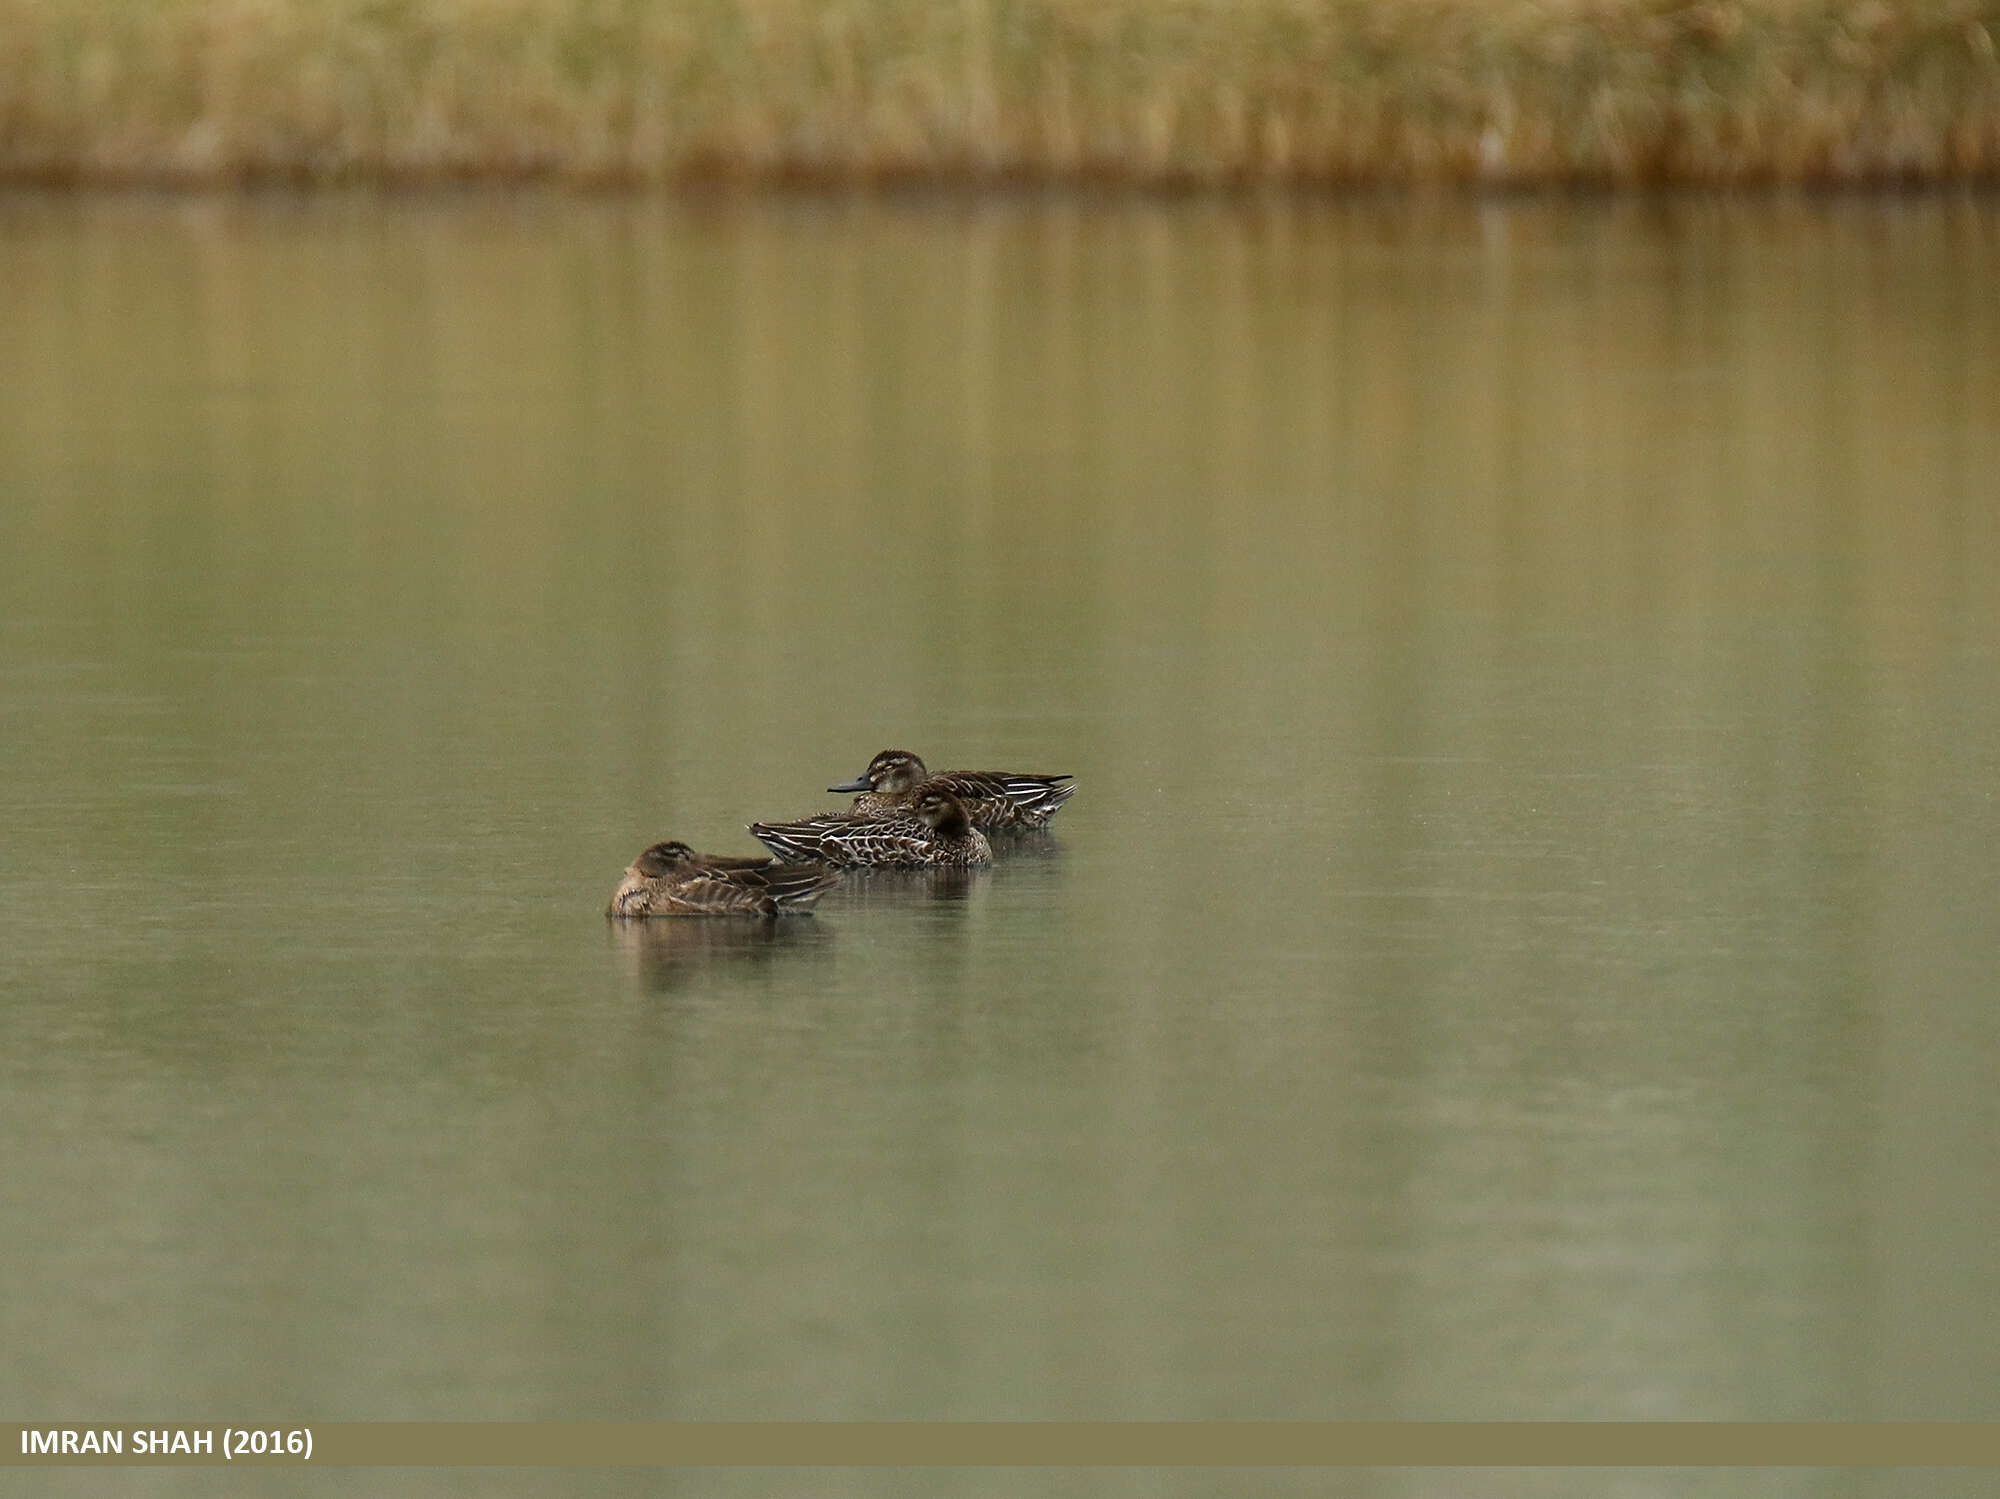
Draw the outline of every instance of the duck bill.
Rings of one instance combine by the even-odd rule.
[[[827,788],[829,792],[838,793],[864,793],[873,789],[867,777],[863,776],[847,782],[834,785]]]

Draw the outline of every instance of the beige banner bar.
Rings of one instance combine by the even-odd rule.
[[[1175,1467],[1188,1466],[2000,1466],[2000,1423],[1930,1422],[1625,1423],[1621,1422],[1243,1422],[921,1422],[899,1423],[389,1422],[250,1427],[215,1424],[0,1425],[0,1466],[203,1465],[604,1467],[621,1466],[1058,1466]]]

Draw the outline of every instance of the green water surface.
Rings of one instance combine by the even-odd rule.
[[[0,1406],[27,1420],[1994,1418],[2000,1391],[2000,201],[1991,197],[1277,202],[901,198],[661,201],[482,197],[0,198]],[[822,789],[893,745],[945,767],[1070,772],[1082,785],[1053,834],[963,886],[859,879],[793,923],[608,925],[601,910],[626,861],[656,837],[751,853],[745,822],[836,805]],[[834,1482],[757,1493],[941,1492]]]

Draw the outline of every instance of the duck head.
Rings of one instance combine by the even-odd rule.
[[[686,844],[677,840],[669,840],[653,844],[643,851],[634,862],[633,870],[642,877],[659,878],[692,867],[696,861],[694,851]]]
[[[965,807],[958,798],[943,790],[933,789],[924,793],[917,802],[914,809],[916,816],[940,836],[951,838],[962,837],[971,832],[971,822]]]
[[[829,787],[829,792],[876,792],[900,793],[913,787],[926,778],[928,773],[923,761],[913,753],[901,750],[884,750],[876,755],[862,775],[854,780]]]

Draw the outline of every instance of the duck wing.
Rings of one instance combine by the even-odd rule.
[[[803,910],[811,906],[825,891],[842,882],[845,877],[842,871],[822,863],[783,863],[769,861],[757,867],[723,871],[731,882],[745,888],[763,892],[779,910]]]
[[[912,865],[930,862],[924,855],[935,841],[931,828],[912,816],[866,817],[847,814],[827,814],[786,823],[753,823],[748,830],[786,862],[820,861],[838,866]]]
[[[969,807],[975,822],[983,826],[1041,826],[1072,796],[1076,788],[1072,777],[990,771],[944,772],[930,778],[929,783],[950,791]]]

